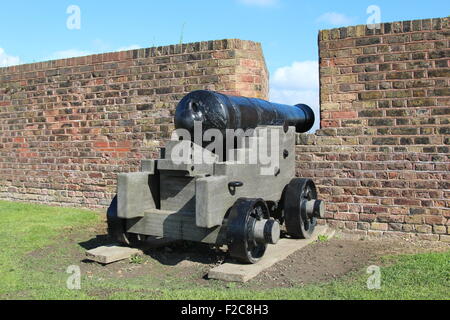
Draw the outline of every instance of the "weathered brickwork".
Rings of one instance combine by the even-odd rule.
[[[382,24],[381,30],[370,30],[363,26],[321,31],[319,36],[320,56],[322,129],[315,135],[300,135],[297,150],[299,176],[313,177],[319,185],[321,194],[328,202],[327,222],[333,226],[363,235],[376,236],[402,235],[417,236],[423,239],[450,241],[450,166],[449,155],[450,133],[450,45],[449,18],[409,21]]]
[[[84,57],[25,65],[0,69],[0,199],[32,201],[60,205],[95,207],[107,206],[115,192],[117,172],[133,172],[139,169],[141,159],[158,156],[158,149],[170,135],[173,128],[173,116],[176,104],[186,93],[199,89],[208,89],[233,94],[264,98],[268,96],[268,76],[260,44],[252,42],[237,40],[223,40],[170,46],[96,55]]]
[[[321,89],[321,130],[314,135],[298,135],[297,175],[315,179],[322,197],[327,201],[327,222],[332,226],[364,236],[407,236],[450,242],[450,165],[449,156],[450,134],[450,37],[449,18],[383,23],[380,30],[370,30],[363,26],[321,31],[319,36]],[[268,97],[268,76],[260,44],[238,40],[225,40],[104,54],[0,69],[0,198],[73,206],[106,207],[115,192],[117,173],[138,170],[141,159],[155,157],[173,129],[173,114],[177,103],[186,93],[198,89],[210,89],[232,94],[264,98]]]

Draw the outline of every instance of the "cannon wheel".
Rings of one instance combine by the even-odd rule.
[[[317,199],[317,190],[313,181],[309,179],[293,179],[289,184],[285,192],[284,205],[284,215],[287,233],[293,238],[298,239],[310,239],[317,223],[317,217],[308,217],[304,205],[306,201]]]
[[[228,219],[228,229],[227,233],[228,243],[228,247],[230,256],[244,263],[253,264],[257,263],[264,255],[268,244],[260,244],[253,240],[251,235],[253,226],[256,220],[263,219],[270,219],[270,214],[266,203],[261,199],[251,199],[241,198],[235,203],[230,212]]]
[[[120,244],[124,244],[128,246],[137,246],[142,240],[139,235],[131,233],[126,233],[126,220],[117,216],[117,196],[115,196],[112,201],[107,211],[107,220],[108,232],[109,236],[113,238],[114,240],[119,242]]]

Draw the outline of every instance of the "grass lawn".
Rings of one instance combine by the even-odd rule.
[[[74,233],[83,234],[84,230],[94,227],[101,222],[100,214],[89,211],[0,201],[0,299],[97,299],[102,296],[111,299],[446,299],[450,299],[450,252],[394,256],[384,257],[381,272],[381,290],[368,290],[366,284],[368,277],[364,270],[350,274],[340,279],[327,283],[286,288],[275,288],[268,290],[254,290],[246,284],[227,284],[217,281],[209,281],[207,286],[195,286],[189,276],[183,279],[176,277],[159,281],[148,275],[131,278],[110,277],[106,274],[101,277],[94,277],[82,273],[81,290],[70,290],[66,288],[66,281],[69,276],[66,272],[66,266],[83,263],[74,260],[66,248],[59,246],[62,239],[71,245],[70,249],[81,253],[85,250],[69,236]],[[45,254],[34,254],[44,249]]]

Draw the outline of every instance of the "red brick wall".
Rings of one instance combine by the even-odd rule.
[[[321,96],[322,129],[315,135],[300,135],[298,151],[298,175],[314,178],[319,185],[321,194],[328,202],[327,220],[330,225],[359,234],[372,236],[405,234],[426,239],[450,241],[450,166],[449,155],[450,133],[450,91],[449,87],[450,71],[450,37],[449,18],[409,21],[383,24],[381,30],[373,31],[361,26],[321,31],[319,36],[320,52]]]
[[[233,94],[264,98],[268,95],[268,76],[260,44],[232,39],[170,46],[96,55],[84,57],[25,65],[0,69],[0,199],[21,200],[62,205],[93,207],[107,206],[115,192],[116,173],[138,171],[141,159],[158,156],[158,148],[171,133],[174,109],[177,103],[188,92],[199,89],[208,89]]]
[[[450,79],[449,18],[382,24],[381,30],[371,31],[362,26],[321,31],[319,37],[320,57],[322,129],[314,135],[298,135],[297,172],[299,176],[314,178],[322,196],[327,202],[327,222],[332,226],[357,234],[375,236],[403,235],[418,236],[424,239],[450,241],[450,166],[449,155],[450,133]],[[0,69],[0,198],[89,207],[106,207],[114,194],[117,173],[138,170],[141,159],[158,156],[158,148],[171,133],[173,113],[177,102],[188,92],[198,89],[210,89],[232,94],[268,98],[268,76],[260,45],[252,42],[236,40],[223,40],[98,55]]]

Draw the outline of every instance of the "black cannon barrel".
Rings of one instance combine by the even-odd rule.
[[[278,125],[284,125],[295,126],[297,132],[301,133],[309,131],[313,127],[315,120],[314,112],[309,106],[302,104],[292,106],[274,103],[259,99],[233,96],[226,95],[211,91],[199,90],[190,93],[181,100],[177,107],[175,115],[175,125],[176,129],[186,129],[193,134],[195,121],[202,122],[203,131],[210,129],[217,129],[224,131],[227,129],[241,129],[245,130],[249,129],[253,129],[259,126]]]

